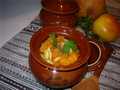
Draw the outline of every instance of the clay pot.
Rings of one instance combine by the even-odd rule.
[[[74,1],[76,0],[42,0],[41,3],[43,7],[43,9],[47,10],[46,11],[58,14],[71,14],[76,12],[80,9],[79,8],[76,2]]]
[[[74,27],[75,26],[76,16],[73,14],[67,14],[65,15],[52,13],[44,10],[42,9],[40,13],[40,20],[42,21],[42,25],[45,26],[54,26],[58,25],[59,27],[59,25],[63,26]]]
[[[73,29],[74,28],[59,26],[50,26],[48,27],[44,27],[42,28],[32,36],[30,43],[30,52],[29,61],[30,67],[32,71],[35,76],[42,84],[51,88],[65,88],[70,87],[78,83],[84,76],[88,69],[87,63],[90,55],[90,50],[88,40],[79,32]],[[49,33],[52,33],[50,32],[54,32],[58,35],[63,35],[65,38],[74,40],[75,42],[76,40],[77,45],[80,50],[80,55],[77,61],[74,63],[70,65],[63,67],[56,67],[53,65],[48,63],[44,60],[43,59],[40,55],[39,49],[42,42],[48,38]]]
[[[75,25],[76,20],[77,18],[76,14],[79,9],[78,5],[77,4],[74,0],[42,0],[41,2],[42,6],[42,10],[40,12],[40,20],[42,21],[42,25],[45,26],[54,26],[58,25],[65,26],[74,27]]]

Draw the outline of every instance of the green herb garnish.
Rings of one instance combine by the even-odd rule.
[[[92,30],[93,20],[90,16],[84,16],[86,17],[81,17],[77,19],[76,24],[77,27],[81,27],[84,31],[85,32],[87,37],[90,38],[91,38],[96,35],[94,33]]]
[[[64,52],[62,53],[66,53],[66,54],[70,52],[70,50],[74,51],[77,50],[77,46],[75,42],[72,40],[66,40],[65,39],[64,44],[62,48],[59,47],[57,43],[58,43],[57,40],[56,34],[53,32],[54,33],[50,33],[49,35],[51,42],[54,47],[58,48],[62,51]]]
[[[81,17],[77,19],[76,24],[76,26],[79,26],[86,31],[93,29],[92,28],[93,21],[91,17],[89,16],[84,16],[86,17]]]
[[[71,40],[68,40],[64,42],[63,51],[65,53],[69,53],[71,49],[72,50],[76,50],[77,48],[77,46],[75,42]]]

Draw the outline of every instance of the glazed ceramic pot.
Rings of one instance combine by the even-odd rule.
[[[77,18],[76,13],[78,12],[79,8],[77,4],[74,0],[42,0],[41,2],[42,6],[42,10],[40,12],[40,20],[42,21],[42,25],[45,26],[54,26],[58,25],[65,26],[74,27],[75,25],[75,24]]]
[[[42,25],[45,26],[54,26],[58,25],[59,27],[59,25],[63,26],[74,27],[75,26],[76,16],[73,14],[65,14],[67,15],[53,13],[47,11],[46,12],[43,8],[40,13],[40,20],[42,21]]]
[[[47,10],[46,11],[58,14],[69,14],[76,13],[79,9],[78,5],[75,0],[42,0],[41,3],[43,7],[43,9]]]
[[[30,67],[34,75],[42,84],[51,88],[65,88],[70,87],[78,83],[84,76],[88,69],[87,63],[90,55],[90,50],[88,41],[83,35],[83,34],[73,29],[74,28],[59,26],[50,26],[48,27],[44,27],[42,28],[32,36],[30,43],[30,52],[29,61]],[[51,32],[53,32],[57,34],[57,35],[61,35],[68,39],[71,39],[75,41],[77,45],[80,50],[78,60],[74,63],[64,67],[56,67],[53,65],[46,62],[45,61],[40,55],[39,49],[43,41],[46,40]]]

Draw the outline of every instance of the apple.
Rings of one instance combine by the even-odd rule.
[[[109,42],[114,41],[119,37],[120,37],[120,24],[116,18],[116,17],[110,14],[106,13],[107,14],[104,14],[97,18],[93,23],[93,32],[99,36],[102,40]]]

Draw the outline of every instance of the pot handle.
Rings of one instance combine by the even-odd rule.
[[[98,77],[100,77],[100,75],[102,71],[103,70],[105,65],[113,50],[111,46],[107,43],[102,43],[90,40],[89,41],[89,42],[91,50],[91,55],[88,61],[88,72],[92,72],[92,74]],[[91,61],[93,62],[90,62]]]
[[[98,54],[99,53],[95,61],[94,62],[89,64],[88,62],[88,67],[91,67],[97,64],[100,60],[102,53],[102,51],[100,45],[99,46],[96,42],[90,41],[89,40],[89,44],[91,44],[95,46],[98,50]],[[91,52],[92,54],[92,50],[91,48]],[[92,56],[91,55],[91,57],[92,57]]]

